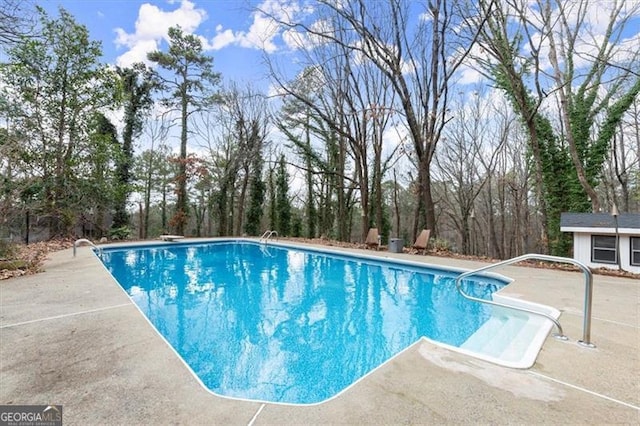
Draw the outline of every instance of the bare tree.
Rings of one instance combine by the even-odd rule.
[[[609,14],[603,34],[597,34],[589,29],[588,15],[593,7],[602,7],[586,0],[566,3],[550,0],[538,0],[543,34],[548,37],[549,58],[553,71],[552,76],[559,101],[563,132],[579,182],[591,201],[593,212],[601,211],[601,203],[595,188],[608,151],[608,147],[624,114],[630,107],[640,92],[640,75],[632,70],[640,66],[640,47],[636,45],[630,51],[622,40],[625,28],[631,25],[630,21],[640,10],[640,4],[632,5],[622,0],[608,2],[605,8]],[[602,115],[601,122],[597,122],[598,115]],[[581,66],[581,61],[588,64]]]
[[[0,0],[0,46],[5,46],[12,45],[20,41],[22,37],[33,33],[35,26],[35,8],[32,0]]]
[[[307,58],[310,64],[293,82],[283,81],[272,66],[272,76],[286,95],[286,100],[283,118],[279,125],[280,129],[307,159],[313,158],[323,173],[332,173],[337,178],[332,181],[337,184],[339,236],[346,239],[344,229],[346,213],[345,181],[356,182],[362,214],[360,238],[364,239],[370,226],[383,227],[382,179],[393,153],[383,157],[383,133],[388,124],[393,108],[384,106],[393,104],[393,94],[389,89],[388,82],[376,67],[369,63],[353,66],[353,52],[347,48],[348,42],[325,44],[313,50]],[[321,160],[322,156],[310,146],[310,136],[324,145],[329,161]],[[348,158],[353,168],[353,178],[344,175]],[[291,123],[298,126],[306,136],[305,140],[290,127]],[[336,38],[347,37],[346,33],[337,31]],[[372,203],[370,199],[372,193],[377,201]],[[322,62],[322,67],[315,65]]]
[[[638,46],[622,42],[623,31],[638,5],[607,2],[606,9],[609,13],[602,34],[596,34],[591,30],[597,26],[588,20],[589,12],[602,4],[588,1],[566,2],[541,0],[535,3],[518,0],[510,0],[505,2],[486,4],[488,21],[481,34],[478,53],[473,58],[481,64],[486,73],[506,94],[525,126],[534,165],[535,187],[544,228],[543,249],[562,255],[566,254],[571,240],[559,230],[560,212],[568,210],[577,211],[600,210],[600,201],[595,191],[608,150],[608,145],[622,116],[640,90],[640,77],[633,70],[638,59]],[[565,177],[561,180],[557,179],[558,174]]]
[[[213,187],[209,194],[209,216],[215,216],[218,221],[218,235],[240,235],[244,225],[249,183],[253,169],[256,165],[255,158],[263,158],[267,142],[267,133],[269,122],[269,114],[265,96],[249,85],[243,88],[233,82],[221,90],[216,105],[197,114],[193,125],[194,131],[203,147],[208,150],[207,166]]]
[[[134,163],[134,175],[137,179],[137,190],[143,195],[139,205],[141,211],[138,234],[141,239],[149,238],[150,214],[153,193],[159,193],[161,198],[161,229],[166,232],[167,220],[167,198],[170,182],[169,177],[172,173],[168,168],[168,158],[171,152],[166,144],[170,126],[165,116],[161,115],[147,120],[143,130],[143,134],[149,148],[141,153]]]
[[[317,17],[322,18],[311,23],[278,21],[293,31],[300,31],[314,40],[336,44],[373,64],[388,80],[398,99],[398,109],[403,112],[413,143],[418,166],[417,177],[419,183],[417,220],[414,226],[414,232],[423,225],[436,231],[434,203],[431,191],[431,163],[444,126],[448,118],[447,113],[448,91],[454,75],[468,53],[477,33],[482,26],[475,22],[471,28],[461,16],[477,12],[461,8],[461,3],[441,0],[431,2],[422,9],[420,4],[404,0],[389,0],[382,2],[369,2],[362,0],[343,2],[320,0]],[[418,27],[413,27],[415,15],[421,15]],[[348,34],[346,38],[336,36],[336,32]]]
[[[612,140],[611,151],[603,175],[603,191],[600,191],[601,195],[609,204],[618,206],[622,212],[638,211],[640,199],[640,115],[639,104],[640,100],[636,100],[631,107],[618,127],[618,131]]]
[[[442,193],[440,200],[445,207],[444,212],[450,219],[459,234],[462,254],[471,254],[471,229],[477,214],[474,208],[476,200],[486,186],[486,190],[491,197],[493,174],[497,161],[508,136],[511,120],[499,111],[496,107],[477,91],[472,91],[468,97],[465,92],[461,92],[458,101],[451,104],[456,114],[445,130],[445,135],[435,159],[436,168],[439,179],[445,183],[438,188]],[[496,251],[497,258],[503,256],[496,239],[493,209],[493,204],[490,204],[488,213],[489,227],[478,230],[487,235]]]

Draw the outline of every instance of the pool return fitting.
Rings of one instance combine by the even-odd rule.
[[[533,259],[559,263],[568,263],[578,266],[584,274],[585,278],[585,291],[584,306],[583,329],[583,336],[582,340],[577,340],[580,345],[591,348],[597,347],[590,341],[591,321],[593,278],[591,270],[583,263],[574,259],[540,254],[530,253],[463,273],[456,278],[456,287],[460,294],[467,299],[481,303],[513,309],[544,317],[553,322],[558,331],[553,336],[561,340],[569,340],[564,334],[562,327],[557,319],[548,314],[530,309],[504,304],[490,300],[482,299],[468,295],[462,290],[461,283],[464,278],[499,267],[527,260]]]

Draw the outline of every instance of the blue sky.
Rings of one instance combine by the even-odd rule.
[[[201,38],[205,51],[214,58],[214,69],[222,74],[223,82],[235,81],[242,87],[247,83],[257,90],[268,92],[270,84],[263,56],[268,55],[289,74],[297,71],[296,55],[301,48],[309,48],[313,41],[295,30],[284,28],[257,10],[263,10],[283,20],[293,21],[318,18],[312,14],[315,3],[311,0],[33,0],[47,9],[51,16],[57,16],[57,9],[60,5],[72,14],[77,22],[86,26],[92,39],[102,41],[105,63],[123,66],[146,60],[147,53],[156,49],[166,50],[167,28],[177,25]],[[577,40],[576,51],[584,53],[581,59],[574,59],[578,67],[592,58],[594,47],[604,35],[609,17],[608,11],[615,2],[591,1],[586,9],[584,32]],[[624,3],[632,17],[619,42],[622,47],[619,58],[636,55],[640,41],[640,0],[629,0]],[[457,87],[470,87],[474,89],[485,82],[474,68],[462,67]],[[579,4],[567,1],[569,18],[582,9]],[[548,73],[552,71],[546,55],[542,54],[541,68]],[[403,137],[395,130],[388,136],[394,146]],[[424,3],[415,1],[416,12],[424,11]],[[417,13],[412,17],[417,21],[423,19],[421,13]],[[488,91],[489,102],[496,93]],[[542,43],[542,49],[547,49],[548,43]]]
[[[200,36],[206,54],[214,58],[214,70],[222,74],[223,83],[234,81],[243,87],[245,82],[266,94],[271,86],[263,56],[295,55],[296,46],[285,30],[256,10],[256,7],[280,17],[291,16],[306,12],[296,0],[67,0],[34,0],[53,17],[58,17],[58,7],[62,7],[74,16],[76,22],[87,27],[91,39],[102,43],[103,63],[127,67],[136,62],[146,62],[147,52],[167,49],[167,29],[178,24],[187,32]],[[180,143],[175,127],[166,142],[176,151]],[[139,149],[145,149],[150,145],[144,133],[136,143]],[[122,122],[119,118],[122,110],[109,115],[119,129]],[[275,129],[271,129],[269,138],[276,140],[282,138]],[[296,183],[301,178],[295,169],[291,169],[290,174]],[[189,148],[191,152],[197,152],[201,149],[195,140]]]
[[[201,37],[206,53],[214,57],[214,69],[221,73],[224,81],[249,82],[265,91],[268,86],[267,70],[263,62],[264,55],[280,56],[278,62],[294,66],[287,66],[291,72],[295,66],[295,52],[304,38],[294,30],[286,30],[257,10],[263,10],[284,20],[303,18],[312,10],[314,3],[297,0],[59,0],[34,0],[55,16],[58,6],[64,7],[82,24],[89,29],[92,39],[102,41],[105,63],[128,66],[135,62],[146,61],[146,54],[151,51],[166,48],[166,35],[169,27],[179,25],[187,32]],[[591,36],[599,37],[606,29],[608,13],[603,13],[603,4],[595,1],[588,6],[587,20],[588,26],[594,33],[585,38],[587,50],[592,49],[588,42]],[[633,24],[627,26],[624,36],[632,46],[640,41],[638,22],[638,0],[629,0],[629,8],[635,8]],[[481,80],[480,75],[472,68],[462,68],[460,84],[475,84]],[[578,9],[572,6],[570,14]]]
[[[169,27],[179,25],[186,31],[200,36],[207,54],[213,57],[215,70],[221,72],[224,80],[268,84],[263,63],[263,50],[273,53],[287,49],[281,30],[274,31],[274,25],[262,15],[254,11],[256,6],[279,13],[289,10],[295,11],[298,7],[294,2],[289,3],[275,0],[149,0],[145,1],[127,0],[42,0],[38,2],[53,16],[57,16],[57,8],[62,7],[71,13],[79,23],[88,27],[91,38],[102,42],[105,63],[127,66],[137,61],[145,61],[148,51],[166,48],[166,32]]]

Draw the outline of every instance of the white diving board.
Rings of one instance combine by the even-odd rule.
[[[167,241],[174,241],[179,240],[184,238],[184,236],[178,235],[160,235],[159,238],[160,240]]]

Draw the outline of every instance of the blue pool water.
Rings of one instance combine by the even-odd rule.
[[[312,251],[246,242],[227,242],[205,244],[179,244],[103,250],[102,260],[111,273],[153,324],[210,390],[220,395],[263,401],[305,404],[321,402],[335,395],[375,368],[424,336],[450,345],[459,346],[489,318],[491,308],[463,299],[454,288],[456,273]],[[478,297],[487,298],[506,283],[481,276],[478,281],[464,283],[466,291]]]

